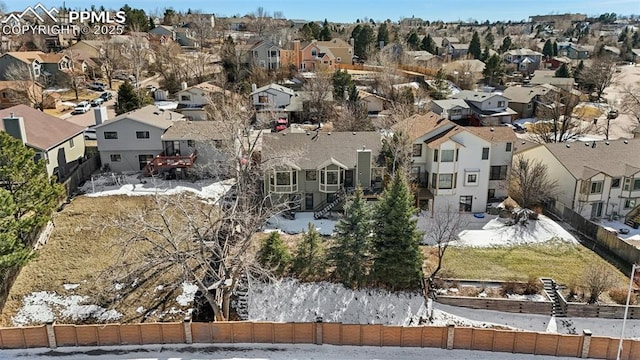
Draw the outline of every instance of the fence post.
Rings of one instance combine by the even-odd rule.
[[[453,349],[454,341],[455,324],[448,324],[447,327],[447,342],[446,346],[447,350],[449,350]]]
[[[190,316],[186,316],[183,322],[185,337],[185,343],[188,344],[192,344],[193,340],[192,338],[191,323],[191,316],[189,315]]]
[[[315,327],[316,325],[316,335],[315,344],[320,345],[324,344],[323,343],[323,318],[321,317],[317,317]]]
[[[50,348],[56,348],[57,344],[53,327],[53,322],[47,322],[45,326],[47,334],[48,342]]]
[[[583,343],[582,347],[581,358],[587,358],[589,354],[592,331],[588,329],[584,329],[583,332]]]

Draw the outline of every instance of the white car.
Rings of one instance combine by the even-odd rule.
[[[85,140],[97,140],[97,134],[95,129],[91,128],[87,128],[83,133]]]
[[[83,102],[78,103],[75,108],[72,112],[72,114],[82,114],[87,112],[90,111],[91,107],[91,105],[90,103],[86,101],[81,101]]]

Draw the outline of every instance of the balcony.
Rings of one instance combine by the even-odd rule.
[[[167,156],[164,152],[158,155],[151,160],[144,168],[143,173],[146,176],[150,176],[159,174],[178,168],[189,168],[193,166],[197,157],[197,151],[193,150],[195,151],[189,155],[185,156],[176,155],[178,156]]]

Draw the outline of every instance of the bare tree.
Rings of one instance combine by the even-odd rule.
[[[582,273],[582,285],[590,294],[588,302],[592,304],[597,302],[600,295],[615,285],[615,273],[607,263],[600,262],[586,266]]]
[[[172,43],[165,46],[159,46],[153,50],[154,61],[153,65],[153,69],[162,76],[164,83],[163,87],[171,93],[179,91],[180,87],[180,83],[188,80],[187,72],[182,62],[182,51],[179,45]]]
[[[204,203],[186,195],[170,197],[158,196],[144,208],[124,210],[121,218],[109,226],[125,232],[128,236],[122,238],[126,254],[121,257],[130,261],[116,265],[114,281],[122,282],[118,278],[149,280],[161,274],[172,274],[175,278],[195,284],[214,313],[216,320],[228,320],[231,295],[244,274],[250,273],[263,274],[264,270],[259,267],[256,257],[253,236],[259,232],[267,219],[288,207],[289,203],[274,205],[269,197],[262,194],[264,173],[284,164],[293,157],[290,153],[268,159],[261,158],[257,147],[260,142],[260,134],[248,135],[252,113],[250,105],[229,97],[221,97],[209,104],[210,118],[221,119],[221,131],[227,136],[218,149],[222,154],[211,166],[212,176],[221,179],[229,179],[233,184],[232,189],[212,203]]]
[[[73,90],[75,95],[75,99],[78,100],[79,98],[79,92],[85,85],[86,80],[84,72],[79,68],[75,67],[76,61],[76,56],[71,50],[66,50],[64,53],[70,60],[72,67],[68,69],[64,77],[64,81],[69,88]]]
[[[616,66],[614,57],[601,56],[593,59],[591,66],[587,67],[581,71],[578,77],[579,82],[590,88],[592,88],[595,93],[595,99],[600,100],[606,88],[612,85],[616,79]]]
[[[254,18],[252,25],[255,31],[259,37],[263,36],[266,30],[269,26],[272,20],[268,13],[264,8],[260,6],[256,10],[253,14]]]
[[[527,208],[532,205],[540,204],[551,199],[557,194],[558,184],[557,180],[551,179],[546,165],[539,160],[528,158],[520,154],[513,159],[513,163],[511,170],[509,189],[509,195],[523,208]]]
[[[116,45],[105,39],[102,43],[102,47],[99,58],[101,68],[104,74],[108,81],[109,88],[113,90],[112,81],[115,76],[117,71],[122,69],[124,66],[124,62],[119,50]]]
[[[625,86],[623,93],[623,97],[621,105],[621,111],[635,118],[639,126],[640,124],[640,88],[639,84],[634,86]]]
[[[364,104],[363,105],[359,99],[354,102],[346,102],[339,111],[335,121],[333,121],[333,127],[335,131],[370,131],[374,130],[374,127],[370,118],[369,118],[367,110]]]
[[[436,268],[432,270],[429,279],[430,284],[441,269],[444,256],[450,244],[459,239],[458,235],[466,226],[468,222],[461,213],[448,204],[444,210],[434,212],[432,219],[428,221],[429,226],[425,230],[425,240],[428,245],[433,245],[436,249],[437,263]]]
[[[320,68],[315,73],[314,77],[306,79],[302,89],[305,93],[303,101],[304,111],[309,118],[313,119],[317,122],[323,122],[330,118],[333,112],[333,103],[332,99],[333,91],[332,73],[328,69]]]
[[[9,95],[13,98],[12,100],[18,103],[25,103],[35,107],[41,110],[44,108],[44,94],[43,87],[33,73],[30,67],[25,64],[10,64],[5,71],[4,75],[7,80],[13,81],[15,85]]]
[[[562,90],[548,92],[541,97],[536,110],[536,114],[539,120],[530,128],[529,135],[532,141],[540,143],[549,143],[564,142],[575,139],[586,133],[595,130],[595,125],[588,119],[581,120],[584,116],[576,106],[579,102],[579,98],[570,93]]]

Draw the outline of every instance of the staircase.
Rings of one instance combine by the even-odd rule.
[[[346,197],[346,193],[343,187],[334,195],[336,195],[334,200],[330,203],[328,203],[320,207],[319,210],[314,212],[314,217],[315,219],[319,219],[323,217],[330,211],[343,201]]]
[[[544,290],[548,297],[553,301],[552,314],[557,317],[566,317],[566,312],[561,305],[560,296],[558,292],[557,284],[553,279],[549,278],[541,278],[542,283],[543,281]]]
[[[248,320],[248,291],[249,293],[248,284],[248,279],[246,275],[247,274],[243,274],[234,292],[235,297],[236,299],[234,305],[237,315],[241,321]]]
[[[624,224],[632,228],[638,228],[638,225],[636,224],[640,224],[640,215],[636,215],[635,217],[628,217]]]

